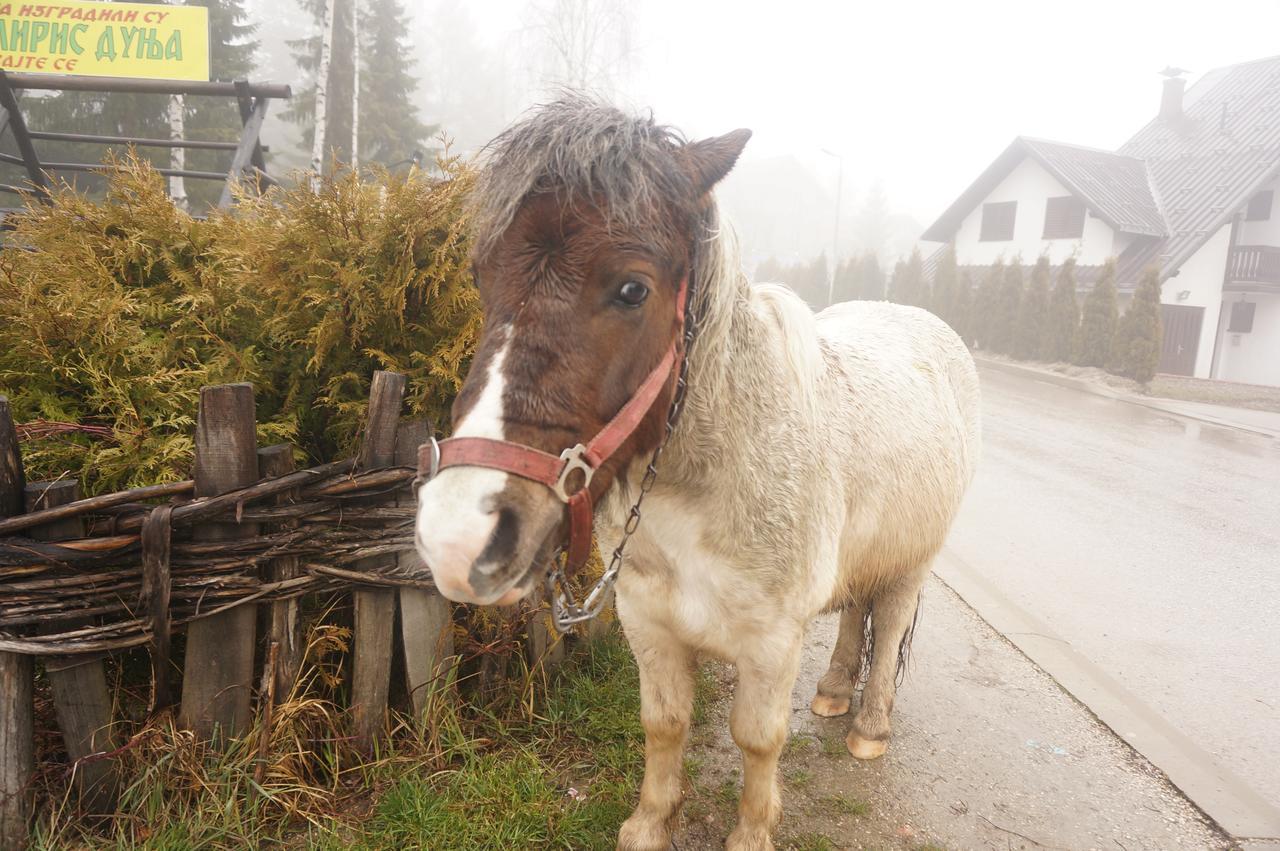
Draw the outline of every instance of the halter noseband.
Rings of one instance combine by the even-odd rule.
[[[558,456],[515,442],[479,437],[456,437],[437,442],[434,437],[419,448],[418,465],[419,473],[429,479],[447,467],[472,466],[498,470],[545,485],[567,506],[569,521],[568,546],[566,552],[566,572],[573,573],[589,559],[592,536],[594,505],[589,486],[594,474],[635,432],[686,354],[680,347],[681,330],[684,326],[688,280],[687,274],[681,281],[676,300],[677,334],[670,347],[629,399],[607,424],[588,442],[565,450]],[[574,471],[582,471],[582,482],[572,493],[567,488]]]

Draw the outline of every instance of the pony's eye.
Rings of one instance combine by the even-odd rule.
[[[636,280],[628,280],[620,287],[616,298],[618,302],[628,307],[638,307],[645,301],[649,293],[648,287]]]

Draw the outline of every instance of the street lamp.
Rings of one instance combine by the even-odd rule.
[[[834,286],[836,273],[842,194],[843,170],[843,156],[825,148],[820,148],[821,152],[836,159],[838,163],[838,175],[832,245],[831,264],[829,272],[828,297],[828,306],[834,303]]]

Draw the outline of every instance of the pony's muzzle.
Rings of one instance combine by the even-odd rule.
[[[544,542],[557,527],[563,507],[547,488],[501,472],[482,468],[456,467],[444,470],[419,488],[415,544],[441,594],[452,601],[483,605],[511,605],[527,594],[536,584],[532,568]]]

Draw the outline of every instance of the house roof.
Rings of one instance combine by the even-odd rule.
[[[1177,269],[1235,214],[1261,186],[1280,172],[1280,55],[1209,71],[1184,94],[1182,117],[1172,120],[1153,118],[1115,153],[1019,137],[922,236],[929,241],[951,240],[961,221],[1024,156],[1032,156],[1115,229],[1138,236],[1117,260],[1118,280],[1131,283],[1148,263],[1159,262],[1165,276]]]
[[[932,241],[948,241],[966,216],[1026,157],[1031,157],[1112,227],[1126,233],[1160,236],[1166,235],[1164,219],[1152,194],[1146,167],[1141,159],[1106,151],[1027,137],[1018,137],[953,204],[925,232],[922,238]]]

